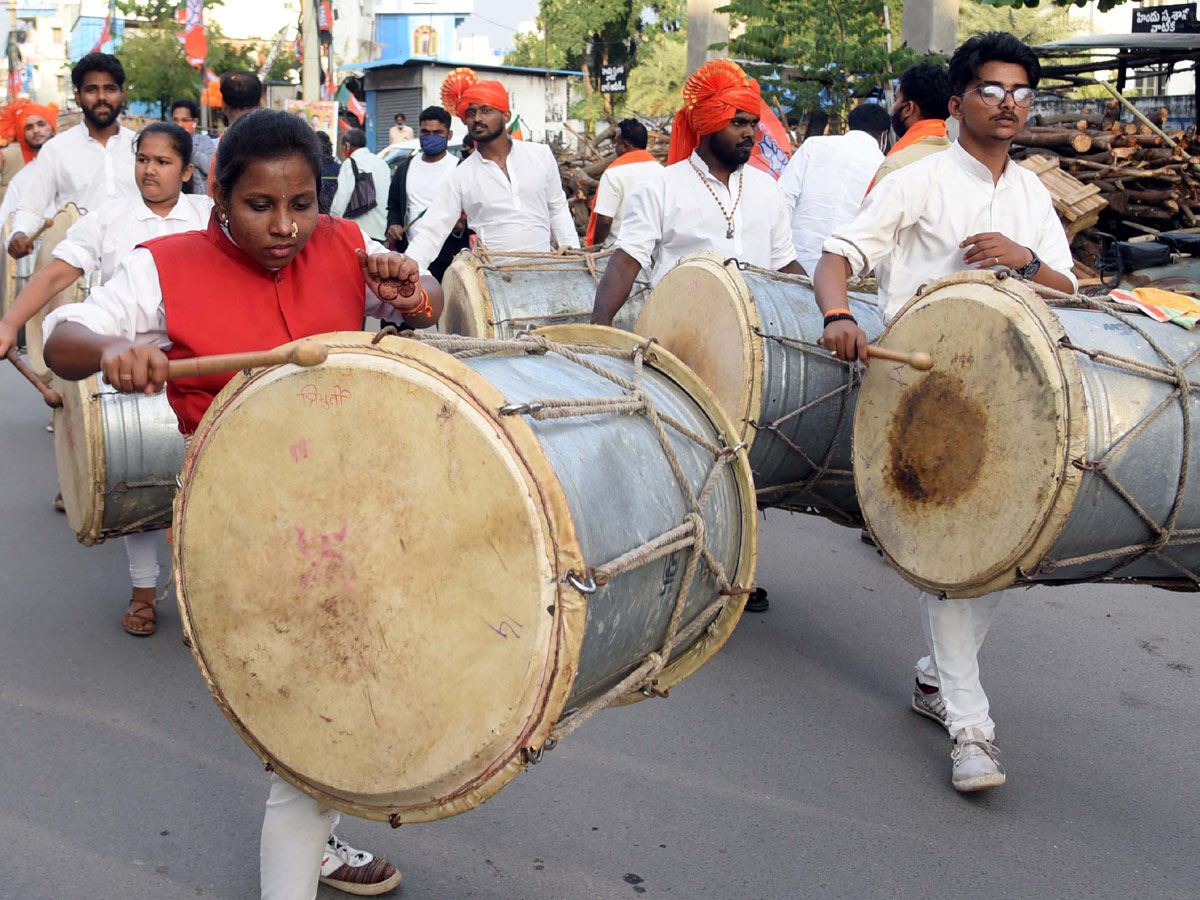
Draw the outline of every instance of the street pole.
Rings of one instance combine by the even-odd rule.
[[[302,0],[301,13],[301,37],[303,45],[302,88],[302,99],[307,100],[320,100],[320,50],[316,0]]]

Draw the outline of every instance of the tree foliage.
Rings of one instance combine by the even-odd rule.
[[[118,10],[128,16],[132,16],[162,25],[174,23],[176,14],[181,5],[181,0],[116,0],[116,6]],[[204,4],[206,8],[224,5],[224,0],[205,0]]]
[[[974,34],[995,30],[1010,32],[1031,46],[1063,39],[1080,33],[1081,27],[1070,21],[1068,10],[1064,6],[1054,5],[1037,9],[1012,6],[1000,6],[978,0],[960,0],[958,34],[960,42]]]
[[[725,46],[731,57],[743,62],[747,72],[757,78],[768,101],[802,109],[825,107],[838,117],[846,113],[852,98],[868,96],[919,57],[893,39],[894,50],[889,53],[884,0],[732,0],[718,11],[729,14],[732,36]],[[893,30],[898,31],[899,21],[892,21]]]
[[[1033,8],[1041,6],[1046,7],[1053,6],[1063,8],[1072,6],[1081,7],[1086,7],[1091,0],[1048,0],[1044,4],[1037,0],[983,0],[990,5],[1001,7],[1005,6]],[[1097,9],[1101,12],[1105,12],[1124,4],[1128,0],[1099,0]]]
[[[130,100],[162,103],[165,109],[174,99],[198,99],[200,92],[200,72],[186,61],[182,45],[175,35],[176,28],[173,21],[168,23],[155,23],[127,31],[119,56],[126,71],[126,90]],[[257,69],[254,51],[250,46],[238,47],[225,38],[217,25],[208,25],[208,67],[217,74],[236,69]]]
[[[664,116],[673,114],[679,107],[682,87],[686,77],[687,57],[686,31],[675,31],[652,36],[639,45],[638,64],[630,72],[627,92],[622,100],[627,114],[646,116]]]

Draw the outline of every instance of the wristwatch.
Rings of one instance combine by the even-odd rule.
[[[1025,248],[1029,249],[1032,257],[1031,261],[1023,267],[1015,269],[1016,274],[1022,278],[1029,279],[1036,275],[1042,266],[1042,262],[1031,248]]]

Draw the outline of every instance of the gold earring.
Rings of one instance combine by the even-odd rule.
[[[294,238],[298,236],[299,227],[298,229],[298,223],[293,222],[291,229],[291,236]]]

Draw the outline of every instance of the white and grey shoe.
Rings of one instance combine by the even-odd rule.
[[[958,736],[951,754],[952,764],[952,783],[955,789],[961,792],[972,792],[1002,786],[1006,781],[1006,774],[997,759],[1000,752],[993,742],[986,739],[981,729],[968,727]]]
[[[946,727],[946,706],[939,689],[927,690],[918,679],[915,684],[911,701],[911,709],[917,713],[939,723],[942,727]]]
[[[400,884],[402,876],[395,866],[369,852],[355,849],[331,833],[327,841],[326,850],[322,860],[320,875],[320,882],[341,891],[359,896],[376,896],[392,890]]]

